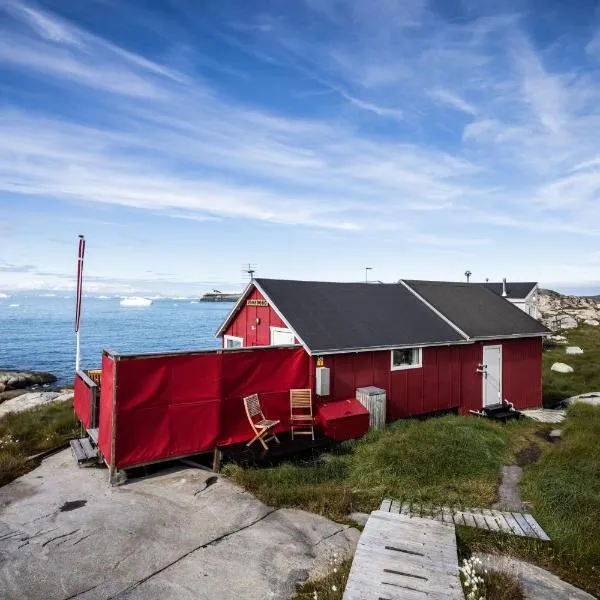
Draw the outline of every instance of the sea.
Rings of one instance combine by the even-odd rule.
[[[232,308],[233,303],[209,303],[187,298],[163,298],[154,300],[149,307],[122,307],[119,297],[83,297],[81,327],[81,367],[85,369],[100,368],[102,349],[109,348],[121,353],[135,353],[184,350],[220,347],[220,342],[215,337],[215,333]],[[56,375],[59,384],[72,384],[75,370],[76,338],[74,328],[75,300],[73,295],[32,295],[14,294],[6,298],[0,297],[0,369],[12,369],[46,371]]]

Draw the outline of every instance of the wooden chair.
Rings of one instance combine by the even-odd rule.
[[[310,435],[314,441],[314,426],[312,406],[312,395],[310,389],[290,389],[290,415],[291,436],[293,441],[295,434],[304,435]]]
[[[243,399],[247,417],[253,430],[255,433],[255,437],[247,443],[248,447],[255,442],[259,441],[265,450],[268,450],[267,442],[273,439],[279,444],[279,440],[273,431],[273,428],[280,423],[280,420],[272,420],[266,419],[262,411],[259,399],[257,393]]]

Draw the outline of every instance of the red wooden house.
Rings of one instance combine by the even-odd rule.
[[[464,413],[509,400],[516,408],[537,407],[542,404],[542,339],[549,331],[538,322],[484,286],[465,283],[404,281],[394,284],[343,283],[256,279],[247,288],[217,333],[226,348],[274,345],[301,344],[310,359],[309,382],[317,398],[327,402],[354,397],[358,387],[375,386],[387,392],[387,420],[454,409]],[[316,387],[315,374],[320,366],[328,367],[329,387]]]

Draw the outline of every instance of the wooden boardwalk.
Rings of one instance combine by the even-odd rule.
[[[445,523],[457,525],[464,525],[482,529],[538,539],[544,541],[550,541],[549,537],[531,514],[483,509],[473,509],[459,510],[451,508],[407,502],[398,502],[387,499],[382,502],[380,511],[404,515],[408,517],[417,517],[431,519]]]
[[[564,420],[566,414],[566,410],[550,409],[525,409],[520,411],[525,417],[531,418],[539,422],[559,424]]]
[[[370,515],[359,541],[342,600],[463,600],[464,596],[458,575],[458,560],[454,525],[425,518],[410,517],[399,513],[376,511]]]

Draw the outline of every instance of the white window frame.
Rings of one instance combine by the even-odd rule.
[[[227,343],[228,340],[239,342],[241,346],[234,346],[234,348],[240,347],[244,347],[244,338],[236,336],[228,335],[224,335],[223,338],[223,348],[226,349],[228,348]]]
[[[418,368],[422,368],[422,347],[411,347],[409,348],[395,348],[390,351],[390,361],[391,371],[405,370]],[[408,365],[394,365],[394,351],[399,351],[401,350],[410,350],[417,351],[418,355],[418,362],[414,364]]]
[[[271,326],[270,329],[270,345],[273,346],[277,345],[278,346],[282,344],[274,344],[273,341],[273,334],[278,332],[281,333],[288,333],[292,335],[292,339],[291,344],[293,344],[295,336],[293,331],[290,329],[286,327],[277,327]]]

